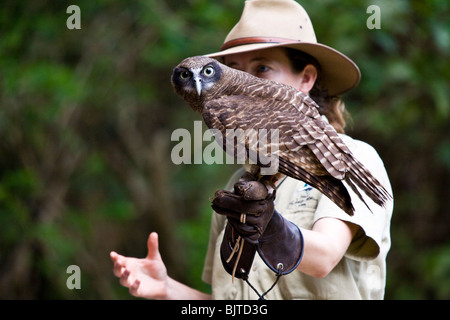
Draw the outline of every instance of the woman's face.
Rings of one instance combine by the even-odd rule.
[[[227,66],[246,72],[258,77],[289,85],[307,94],[308,94],[314,83],[317,76],[313,78],[312,85],[305,84],[305,79],[308,83],[311,81],[309,73],[311,67],[315,69],[312,65],[308,65],[301,73],[295,73],[292,69],[289,59],[285,53],[284,49],[276,47],[278,48],[272,48],[247,52],[230,55],[224,57],[224,61]],[[306,77],[306,72],[309,75]]]

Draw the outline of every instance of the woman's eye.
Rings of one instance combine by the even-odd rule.
[[[257,67],[256,70],[257,73],[264,73],[270,70],[270,68],[264,65],[261,65]]]
[[[184,71],[180,73],[180,78],[184,80],[189,79],[191,77],[191,73],[188,71]]]
[[[213,75],[214,75],[215,72],[213,67],[207,67],[203,70],[203,74],[206,76],[211,77]]]

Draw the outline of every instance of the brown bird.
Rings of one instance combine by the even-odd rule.
[[[272,81],[259,78],[244,72],[230,68],[213,59],[201,56],[184,59],[173,71],[172,84],[175,90],[191,107],[195,111],[200,113],[208,127],[220,133],[224,141],[218,141],[224,149],[229,142],[225,138],[231,129],[252,132],[263,129],[269,132],[277,130],[278,138],[265,143],[252,143],[251,137],[244,137],[234,145],[233,156],[237,157],[237,143],[243,145],[247,156],[253,153],[276,155],[278,172],[302,181],[319,190],[350,216],[355,213],[350,196],[343,182],[344,180],[364,203],[370,209],[357,187],[378,205],[382,206],[392,198],[390,194],[370,172],[356,159],[331,125],[320,116],[317,104],[305,94],[289,86]],[[268,167],[268,163],[261,161],[262,157],[258,157],[251,169]],[[273,176],[264,178],[270,180]]]

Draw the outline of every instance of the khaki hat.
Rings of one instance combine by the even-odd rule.
[[[247,0],[240,20],[228,34],[219,52],[206,55],[210,57],[221,57],[232,54],[276,47],[288,47],[302,51],[314,57],[320,65],[321,69],[320,82],[328,91],[331,96],[343,93],[357,86],[361,77],[359,69],[355,63],[343,54],[332,48],[317,42],[314,30],[310,19],[307,13],[300,4],[293,0]]]

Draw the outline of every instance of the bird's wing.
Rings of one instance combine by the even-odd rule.
[[[262,130],[278,130],[278,140],[267,139],[268,147],[263,145],[264,151],[274,152],[278,160],[278,171],[289,176],[302,181],[312,186],[328,197],[347,213],[353,215],[353,208],[350,196],[342,181],[329,174],[325,165],[334,166],[330,161],[319,160],[322,153],[333,152],[325,149],[330,143],[320,142],[324,139],[320,132],[321,128],[325,126],[320,119],[312,119],[320,121],[317,124],[304,114],[280,101],[256,98],[245,96],[226,96],[211,101],[206,104],[202,114],[205,122],[210,129],[214,129],[221,133],[222,141],[218,141],[227,153],[231,152],[227,149],[226,135],[234,130],[242,130],[246,132]],[[261,146],[250,143],[243,138],[240,143],[245,145],[245,150],[253,149],[253,152],[261,152]],[[236,142],[231,151],[236,159]],[[318,147],[315,153],[315,146],[319,141],[323,146]],[[326,138],[325,141],[331,140],[333,138]],[[309,125],[304,128],[304,124]]]
[[[219,130],[224,138],[228,130],[258,131],[263,129],[268,133],[278,131],[278,143],[270,148],[277,150],[279,158],[288,162],[293,166],[299,166],[316,175],[330,175],[337,179],[341,180],[345,177],[346,167],[342,160],[346,154],[351,152],[337,134],[333,127],[309,110],[316,107],[302,102],[300,106],[295,106],[280,100],[238,95],[240,96],[225,96],[206,103],[202,114],[206,124],[210,128]],[[261,149],[250,150],[258,153]],[[251,149],[251,144],[246,147]],[[311,114],[315,117],[309,116]]]

